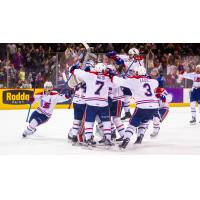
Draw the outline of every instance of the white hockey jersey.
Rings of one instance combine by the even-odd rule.
[[[124,101],[124,94],[121,87],[117,85],[113,84],[112,91],[111,89],[112,96],[112,100],[115,101],[119,100]]]
[[[83,82],[81,82],[76,88],[75,94],[73,99],[73,103],[81,104],[85,104],[85,99],[84,101],[86,89],[86,84]]]
[[[125,67],[126,72],[127,70],[127,76],[133,76],[134,74],[134,69],[139,66],[144,66],[144,60],[136,60],[133,58],[131,58],[127,55],[117,55],[124,61]]]
[[[158,81],[154,79],[150,79],[144,76],[133,76],[126,79],[121,78],[116,76],[114,76],[113,79],[113,83],[120,86],[128,88],[132,91],[133,98],[134,98],[136,103],[136,107],[144,109],[151,109],[158,108],[159,106],[158,102],[159,102],[158,98],[156,97],[154,92],[155,90],[158,86]]]
[[[67,101],[66,97],[64,96],[66,95],[62,95],[55,91],[52,91],[49,95],[45,95],[43,92],[39,93],[37,93],[34,97],[34,102],[32,103],[35,103],[39,101],[39,107],[37,109],[38,112],[44,114],[48,117],[52,117],[51,116],[53,112],[53,110],[57,103],[59,103]]]
[[[193,88],[200,88],[200,74],[194,73],[190,73],[186,74],[180,75],[181,77],[192,80],[193,82]]]
[[[93,106],[104,107],[108,105],[108,99],[109,87],[112,87],[112,84],[110,79],[108,75],[96,73],[97,72],[86,72],[80,69],[75,69],[73,73],[74,73],[74,75],[83,80],[86,84],[86,91],[84,99],[86,103],[87,104]]]

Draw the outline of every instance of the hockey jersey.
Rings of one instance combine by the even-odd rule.
[[[62,95],[55,91],[53,91],[48,95],[47,95],[42,92],[41,93],[37,93],[34,97],[34,102],[32,103],[35,103],[39,101],[39,107],[37,109],[38,112],[44,114],[48,117],[52,117],[51,116],[53,112],[53,110],[57,103],[63,102],[67,100],[65,96],[66,95]]]
[[[136,107],[144,109],[151,109],[158,108],[159,106],[158,102],[159,102],[158,98],[156,97],[154,92],[155,90],[158,86],[158,81],[153,79],[150,79],[145,76],[133,76],[126,79],[115,76],[113,78],[113,83],[120,86],[128,88],[132,91],[133,98],[134,98],[136,103]]]
[[[192,80],[193,82],[193,88],[200,88],[200,74],[194,73],[190,73],[186,74],[180,75],[181,77]]]
[[[110,79],[108,75],[94,72],[86,72],[80,69],[75,69],[73,73],[76,76],[84,81],[86,85],[86,91],[84,99],[86,103],[87,104],[93,106],[103,107],[108,105],[108,99],[109,87],[112,87],[112,84]]]
[[[75,90],[75,94],[73,99],[73,103],[81,104],[85,104],[85,99],[84,101],[86,89],[86,84],[83,82],[80,83],[80,84],[76,86]]]
[[[127,71],[127,76],[133,76],[134,74],[134,69],[139,66],[144,66],[144,60],[137,60],[133,58],[131,58],[127,55],[117,55],[124,61],[125,67],[125,71]]]

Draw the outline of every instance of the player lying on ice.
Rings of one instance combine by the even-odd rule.
[[[53,84],[50,82],[45,82],[44,87],[44,92],[39,93],[34,96],[35,97],[30,97],[29,102],[31,104],[35,104],[33,103],[39,102],[39,106],[31,115],[29,120],[29,124],[25,130],[24,131],[22,136],[25,137],[29,136],[27,135],[31,135],[36,131],[36,127],[48,121],[52,115],[54,107],[57,105],[55,104],[62,102],[64,102],[68,99],[63,95],[59,94],[57,91],[53,91]]]

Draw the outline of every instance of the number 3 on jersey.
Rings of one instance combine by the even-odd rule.
[[[152,96],[152,93],[150,85],[147,83],[146,82],[143,86],[144,89],[145,87],[146,91],[144,94],[149,97]]]
[[[96,85],[98,85],[99,86],[95,93],[93,94],[97,95],[100,95],[100,92],[103,86],[104,86],[104,82],[100,81],[96,81]]]

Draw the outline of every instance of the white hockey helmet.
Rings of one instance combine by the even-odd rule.
[[[46,81],[44,84],[44,90],[45,92],[52,91],[53,90],[53,86],[52,82]]]
[[[197,65],[195,69],[197,74],[200,74],[200,64],[198,65]]]
[[[142,76],[146,75],[146,68],[143,66],[139,66],[135,68],[134,71],[137,75]]]
[[[196,66],[196,69],[200,69],[200,64]]]
[[[140,53],[138,49],[134,48],[131,48],[128,52],[128,54],[134,56],[135,55],[139,55],[139,53]]]
[[[107,68],[106,65],[105,65],[102,63],[97,63],[94,68],[95,71],[99,73],[103,73],[106,69]]]

